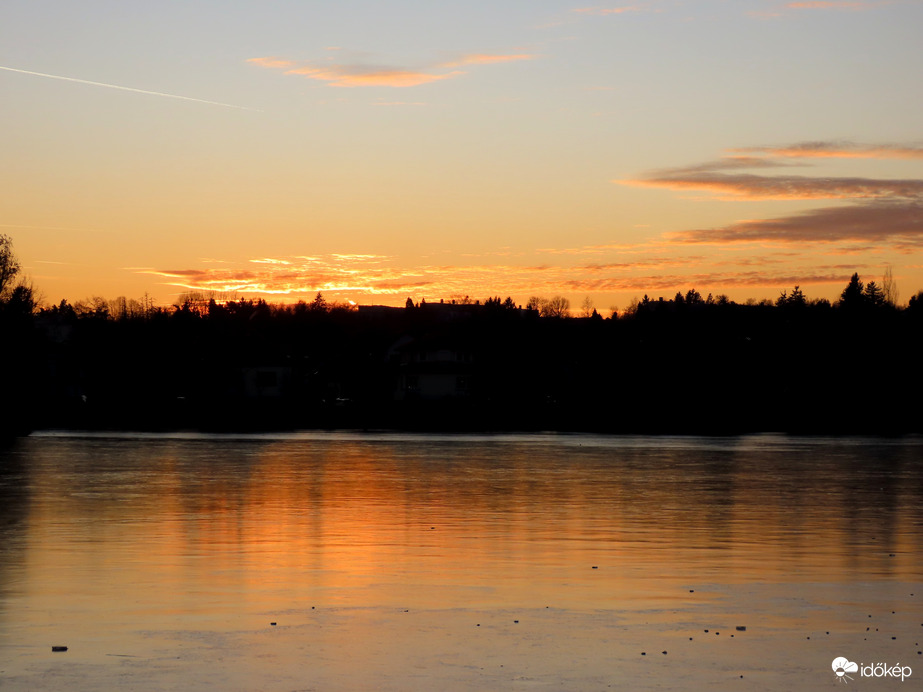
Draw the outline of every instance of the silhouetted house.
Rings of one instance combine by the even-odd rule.
[[[458,304],[454,302],[432,302],[428,303],[421,303],[418,309],[430,319],[438,323],[452,322],[456,321],[469,319],[483,310],[483,306],[479,304],[471,303]]]
[[[368,317],[381,319],[392,318],[403,313],[406,309],[402,307],[385,306],[381,305],[358,305],[356,309],[358,314]]]
[[[433,340],[404,337],[392,346],[389,359],[397,364],[397,380],[394,398],[399,401],[432,401],[467,398],[472,392],[474,360],[471,351],[462,345]]]
[[[277,399],[289,394],[292,381],[292,368],[285,366],[260,366],[242,368],[244,396],[250,399]]]

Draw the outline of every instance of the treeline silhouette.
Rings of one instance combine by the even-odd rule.
[[[736,303],[725,296],[703,297],[693,289],[668,299],[643,297],[623,313],[604,318],[585,304],[582,317],[571,317],[561,300],[534,298],[521,308],[510,299],[407,302],[402,308],[329,304],[320,293],[313,301],[284,305],[244,299],[226,300],[191,295],[174,307],[155,306],[151,300],[92,300],[37,309],[0,305],[4,349],[6,428],[185,429],[224,431],[337,427],[436,430],[534,430],[706,434],[769,431],[804,433],[899,433],[923,431],[918,400],[923,380],[923,291],[898,308],[883,288],[854,275],[838,301],[809,300],[797,286],[774,301]]]

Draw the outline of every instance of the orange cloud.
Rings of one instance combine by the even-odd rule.
[[[394,68],[361,66],[334,66],[326,67],[304,66],[287,70],[284,74],[297,75],[326,82],[331,86],[346,87],[379,86],[401,88],[411,87],[451,78],[463,74],[462,70],[441,74],[435,74]]]
[[[738,155],[696,165],[655,171],[643,178],[613,181],[625,185],[683,190],[701,190],[718,194],[719,199],[736,200],[872,199],[915,198],[923,196],[923,179],[879,179],[856,177],[817,177],[789,175],[767,176],[744,172],[748,169],[767,169],[806,165],[789,161],[799,158],[923,158],[923,150],[910,146],[870,146],[847,143],[811,142],[790,146],[747,148],[733,150],[744,154],[756,152],[765,154],[770,157]],[[775,160],[770,156],[777,156],[785,160]]]
[[[296,75],[325,82],[331,86],[342,87],[380,86],[389,87],[411,87],[451,78],[465,73],[460,71],[438,74],[406,69],[363,65],[322,65],[304,64],[298,67],[293,61],[272,57],[251,58],[246,61],[264,68],[285,70],[285,74]]]
[[[212,291],[226,293],[250,293],[287,296],[294,298],[311,296],[318,291],[335,295],[385,295],[398,294],[440,281],[442,272],[423,269],[407,270],[386,265],[389,257],[363,254],[333,254],[317,257],[294,257],[286,259],[252,259],[247,261],[261,266],[258,270],[229,268],[144,270],[138,272],[163,278],[166,285],[186,290]]]
[[[601,264],[593,264],[576,267],[578,270],[595,274],[604,272],[619,271],[634,271],[641,268],[648,269],[662,267],[676,267],[692,265],[699,265],[708,258],[703,255],[696,256],[674,257],[656,257],[647,259]]]
[[[900,249],[923,249],[923,201],[876,201],[863,204],[816,209],[778,218],[741,221],[722,228],[683,231],[666,235],[668,239],[682,243],[728,243],[751,242],[787,243],[856,241],[865,242],[887,242]]]
[[[843,158],[876,159],[923,159],[923,147],[888,145],[865,145],[849,142],[822,142],[807,142],[789,146],[771,147],[760,147],[737,149],[731,151],[747,153],[760,153],[776,156],[792,158]]]
[[[282,69],[290,67],[295,63],[288,60],[272,57],[261,57],[257,58],[252,58],[247,60],[246,62],[252,63],[263,67],[275,69]]]
[[[855,269],[855,265],[851,265],[848,271],[806,272],[768,272],[759,271],[737,272],[705,272],[694,274],[658,274],[627,278],[591,279],[576,279],[564,282],[562,286],[565,290],[575,292],[604,292],[623,291],[650,292],[659,291],[670,292],[695,287],[701,291],[713,291],[728,288],[756,286],[776,287],[797,285],[802,286],[815,284],[846,283]]]
[[[657,241],[647,241],[640,243],[610,243],[564,248],[539,248],[535,250],[536,253],[566,255],[599,254],[609,251],[617,251],[621,254],[637,254],[664,248],[664,243]]]
[[[264,258],[260,259],[252,259],[248,261],[255,263],[263,264],[280,265],[287,265],[291,263],[287,260],[278,259],[270,258]]]
[[[766,200],[845,199],[911,197],[923,196],[923,180],[882,180],[862,178],[815,178],[800,176],[762,176],[750,174],[726,174],[705,172],[695,175],[678,175],[637,180],[617,181],[626,185],[684,190],[702,190],[717,193],[725,199]]]
[[[165,284],[184,290],[212,291],[225,293],[260,294],[308,299],[319,290],[332,297],[382,297],[406,295],[444,297],[459,294],[485,298],[488,294],[525,295],[538,291],[557,292],[565,280],[586,269],[548,266],[476,265],[426,265],[407,268],[393,265],[391,258],[355,255],[327,255],[308,259],[290,258],[287,264],[260,262],[259,270],[224,268],[157,270],[141,270],[142,273],[163,277]]]
[[[522,265],[484,261],[480,264],[420,264],[385,255],[337,253],[311,256],[257,257],[238,267],[229,262],[196,268],[136,271],[160,277],[165,285],[176,287],[178,293],[190,290],[271,297],[275,300],[309,300],[320,290],[329,300],[399,304],[408,296],[429,301],[467,295],[479,300],[491,295],[511,296],[522,302],[529,295],[550,295],[563,292],[577,293],[674,291],[694,286],[703,292],[720,290],[725,287],[807,285],[814,283],[843,283],[862,265],[841,266],[805,255],[803,246],[794,251],[762,253],[758,256],[735,257],[732,251],[723,256],[703,255],[690,246],[697,243],[755,240],[768,237],[775,241],[786,242],[809,236],[804,229],[784,228],[786,219],[744,223],[746,231],[734,228],[691,231],[639,246],[611,246],[613,255],[592,263],[538,263]],[[894,243],[904,243],[911,248],[918,238],[906,233],[894,236]],[[868,221],[868,227],[883,228],[878,222],[898,220],[896,214],[887,219],[880,215]],[[818,217],[803,221],[803,228],[818,227]],[[843,226],[838,219],[830,219],[829,227]],[[796,264],[812,261],[810,270]],[[842,247],[861,244],[843,241]]]
[[[453,78],[467,73],[461,70],[450,69],[467,65],[481,65],[502,63],[535,59],[535,54],[472,54],[466,55],[457,60],[427,69],[419,70],[394,67],[358,64],[312,63],[298,64],[292,61],[276,57],[250,58],[247,62],[264,68],[284,70],[285,74],[300,76],[324,82],[331,86],[340,87],[387,87],[402,88],[413,87]]]
[[[688,230],[667,234],[663,237],[669,242],[725,244],[742,243],[827,243],[872,244],[902,253],[917,252],[923,248],[923,179],[880,179],[857,177],[816,177],[789,175],[767,176],[744,172],[746,168],[767,168],[790,165],[767,158],[739,156],[688,167],[662,170],[644,178],[619,182],[628,185],[684,190],[703,190],[717,194],[720,200],[798,200],[821,199],[852,200],[854,204],[809,210],[782,217],[744,220],[719,228]],[[787,159],[804,157],[849,158],[923,158],[923,150],[914,146],[882,145],[862,145],[846,142],[809,142],[791,146],[748,148],[734,151],[760,153]],[[851,248],[839,248],[844,252],[851,252]]]
[[[459,67],[467,65],[476,65],[501,63],[530,60],[534,59],[538,56],[531,54],[512,54],[502,55],[480,54],[469,54],[455,61],[445,63],[441,66],[447,68]]]
[[[679,176],[729,170],[777,168],[797,166],[801,164],[775,161],[767,158],[741,155],[735,155],[691,166],[664,169],[653,174],[657,177],[672,176]]]

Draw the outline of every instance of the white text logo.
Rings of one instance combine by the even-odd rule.
[[[832,663],[832,668],[839,682],[847,683],[855,678],[849,673],[856,673],[865,678],[889,678],[900,679],[902,682],[912,674],[912,669],[908,666],[903,666],[899,664],[891,665],[883,662],[868,664],[858,664],[843,657],[836,657]]]

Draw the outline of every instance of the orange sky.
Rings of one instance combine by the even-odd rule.
[[[916,2],[735,3],[675,0],[591,7],[550,1],[421,8],[413,3],[241,3],[230,9],[212,0],[194,0],[181,8],[126,1],[115,13],[108,3],[10,0],[0,7],[0,128],[5,164],[0,171],[0,224],[46,302],[148,294],[165,305],[187,290],[214,290],[282,301],[310,299],[319,289],[331,300],[392,304],[469,295],[473,298],[564,294],[577,306],[588,296],[602,312],[641,296],[696,289],[738,299],[774,297],[798,283],[809,297],[836,297],[852,273],[879,280],[890,264],[903,301],[922,288],[923,156],[918,119],[923,93],[917,86],[923,5]]]

